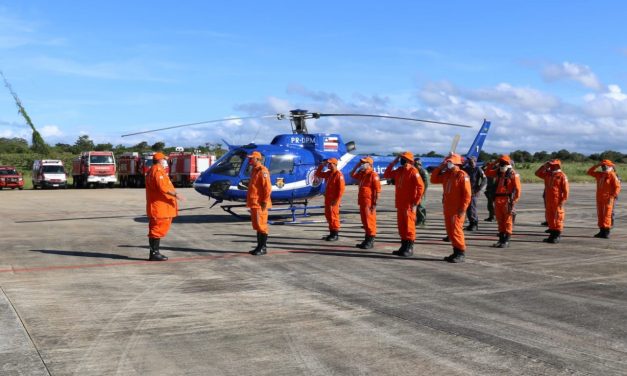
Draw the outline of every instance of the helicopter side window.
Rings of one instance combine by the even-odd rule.
[[[270,169],[270,175],[281,174],[289,174],[293,172],[294,168],[294,155],[275,155],[271,157],[269,171]]]
[[[237,152],[232,152],[232,154],[226,156],[221,159],[209,169],[212,173],[224,175],[229,176],[238,176],[243,163],[246,159],[246,153],[242,151]]]

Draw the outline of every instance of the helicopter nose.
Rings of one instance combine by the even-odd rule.
[[[227,192],[230,186],[231,182],[228,180],[222,180],[218,181],[212,182],[209,188],[209,192],[210,196],[215,198],[217,199],[221,199],[225,198]]]

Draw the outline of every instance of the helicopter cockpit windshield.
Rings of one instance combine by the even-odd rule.
[[[243,150],[233,150],[229,152],[208,170],[212,173],[228,176],[238,176],[240,172],[241,168],[247,157],[247,153]]]

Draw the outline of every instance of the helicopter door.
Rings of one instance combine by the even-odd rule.
[[[271,179],[272,184],[276,186],[281,189],[289,182],[294,181],[294,172],[296,160],[296,155],[282,154],[284,155],[275,155],[271,156],[270,160],[270,164],[268,168],[270,173]]]

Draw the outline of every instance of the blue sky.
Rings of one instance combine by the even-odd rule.
[[[479,125],[485,117],[493,121],[493,131],[484,147],[489,151],[508,152],[519,148],[533,151],[566,149],[588,153],[610,149],[627,152],[627,29],[624,25],[627,3],[616,1],[387,1],[315,1],[306,5],[276,1],[207,2],[203,1],[0,1],[0,66],[48,143],[72,143],[83,133],[98,142],[133,144],[143,141],[189,146],[224,140],[235,143],[269,142],[275,134],[289,132],[289,123],[269,119],[240,121],[120,138],[125,133],[219,118],[269,114],[301,108],[319,112],[355,112],[395,115]],[[409,149],[416,152],[447,151],[454,133],[462,134],[461,148],[471,143],[474,130],[384,120],[329,118],[310,123],[310,131],[339,132],[346,141],[354,139],[362,152],[388,152]],[[9,92],[0,87],[0,137],[30,137],[29,129],[19,116]]]

